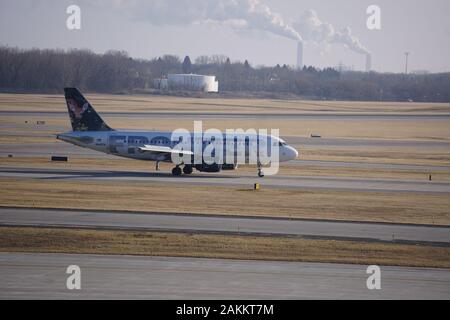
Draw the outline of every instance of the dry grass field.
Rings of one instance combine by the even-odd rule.
[[[267,260],[302,261],[365,264],[450,268],[450,248],[413,245],[323,240],[313,240],[297,238],[286,238],[231,236],[169,233],[96,230],[42,228],[0,227],[0,252],[51,252],[105,254],[124,254],[162,256]]]
[[[349,119],[337,120],[326,119],[322,120],[294,119],[250,119],[233,119],[203,120],[203,129],[215,128],[224,131],[229,128],[234,129],[240,128],[245,129],[253,128],[258,129],[267,129],[270,134],[270,129],[279,129],[282,137],[294,136],[307,137],[314,133],[320,133],[322,137],[327,138],[391,139],[396,140],[450,140],[450,128],[448,120],[409,120],[405,121],[397,120],[353,120]],[[171,131],[179,128],[183,128],[193,131],[194,120],[195,116],[191,119],[183,119],[147,118],[113,117],[103,116],[104,120],[113,128],[129,130],[150,130]],[[9,127],[0,128],[0,132],[10,132],[11,126],[20,126],[20,131],[28,133],[35,132],[41,134],[57,134],[58,130],[48,130],[52,125],[70,130],[69,118],[48,118],[44,115],[40,117],[25,115],[3,116],[0,120],[0,125],[8,125]],[[46,126],[37,126],[35,121],[46,120]],[[65,106],[60,106],[60,112],[65,110]]]
[[[417,114],[429,112],[438,113],[450,113],[450,103],[432,103],[384,102],[363,102],[329,101],[285,100],[257,99],[219,99],[203,98],[205,99],[163,96],[137,95],[125,95],[85,94],[86,97],[99,112],[177,112],[181,111],[198,112],[206,111],[211,112],[236,112],[251,113],[255,112],[268,113],[296,113],[338,112],[347,113],[361,112],[404,113]],[[65,104],[63,93],[59,95],[25,94],[2,94],[0,96],[0,111],[5,110],[14,111],[18,109],[25,111],[60,111]]]
[[[4,206],[47,208],[66,208],[152,212],[194,213],[199,214],[222,214],[322,219],[427,224],[450,225],[450,197],[443,195],[361,192],[331,191],[308,191],[293,189],[263,189],[255,192],[249,184],[248,188],[238,187],[225,187],[191,186],[145,182],[41,180],[25,179],[18,180],[2,178],[0,182],[3,187],[0,197],[0,204]]]

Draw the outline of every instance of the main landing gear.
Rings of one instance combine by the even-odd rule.
[[[183,168],[183,173],[186,174],[192,174],[193,170],[193,167],[190,165],[185,165]]]
[[[172,169],[172,174],[175,176],[179,176],[183,173],[188,175],[192,173],[193,171],[193,167],[190,165],[185,165],[182,170],[178,164],[176,167]]]

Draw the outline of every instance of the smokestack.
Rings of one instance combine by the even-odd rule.
[[[409,52],[405,52],[406,61],[405,64],[405,74],[408,74],[408,58],[410,53]]]
[[[372,54],[368,53],[366,55],[366,72],[370,72],[372,69],[372,62],[371,55]]]
[[[299,69],[303,68],[303,44],[300,40],[297,45],[297,68]]]

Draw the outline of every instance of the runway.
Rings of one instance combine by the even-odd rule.
[[[142,213],[49,209],[0,208],[0,225],[39,226],[66,227],[77,227],[142,230],[199,233],[228,234],[275,236],[300,236],[305,238],[322,239],[376,241],[403,243],[416,243],[429,245],[450,246],[450,227],[442,227],[400,224],[344,222],[320,220],[270,218],[208,215],[171,214],[159,213]]]
[[[7,178],[30,178],[46,180],[60,180],[73,181],[77,180],[94,181],[121,181],[170,183],[206,186],[230,186],[244,188],[252,188],[253,184],[257,182],[261,184],[262,188],[282,188],[312,190],[338,190],[360,192],[364,191],[379,192],[423,193],[432,194],[450,194],[450,182],[427,181],[428,176],[424,174],[424,180],[409,180],[366,178],[357,178],[326,176],[301,176],[267,175],[263,178],[257,177],[255,168],[255,175],[230,175],[225,172],[208,174],[195,172],[191,175],[172,176],[170,172],[114,171],[105,170],[69,169],[56,169],[44,168],[40,169],[19,167],[0,167],[0,177]]]
[[[450,269],[436,269],[381,266],[381,290],[368,290],[366,284],[368,276],[366,272],[367,266],[338,264],[267,261],[224,260],[212,259],[94,255],[27,253],[0,253],[0,299],[450,299]],[[81,290],[68,290],[65,285],[68,276],[65,272],[69,265],[78,265],[81,270]]]
[[[311,160],[301,160],[297,159],[289,162],[289,165],[302,166],[308,166],[330,168],[350,168],[365,169],[398,170],[407,170],[424,171],[424,173],[432,171],[450,172],[450,166],[429,165],[421,164],[414,165],[402,164],[385,163],[361,162],[331,161]]]

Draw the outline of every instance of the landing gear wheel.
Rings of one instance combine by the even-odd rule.
[[[172,169],[172,174],[175,176],[180,176],[182,173],[182,171],[180,167],[178,166],[176,166],[176,167]]]
[[[183,173],[186,174],[192,174],[193,170],[192,166],[188,165],[185,165],[183,168]]]

